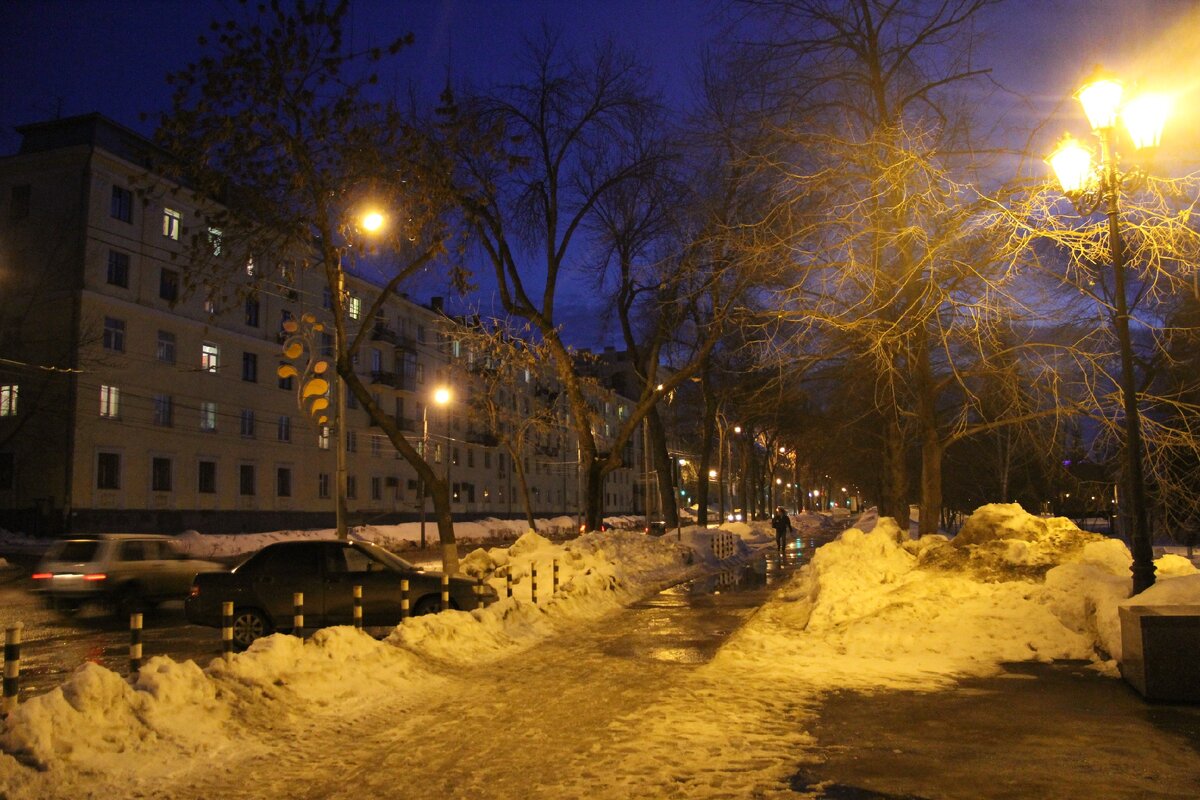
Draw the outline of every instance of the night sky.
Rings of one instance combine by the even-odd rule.
[[[135,130],[150,134],[153,126],[140,115],[167,109],[170,95],[163,76],[198,57],[197,39],[212,19],[229,17],[238,5],[230,0],[0,0],[0,155],[14,152],[20,143],[14,125],[98,111]],[[988,11],[979,22],[984,43],[977,55],[977,66],[988,66],[1003,89],[980,99],[1003,128],[1042,129],[1034,146],[1047,149],[1064,129],[1087,133],[1071,93],[1095,63],[1190,91],[1165,135],[1164,155],[1193,166],[1200,147],[1196,84],[1200,81],[1200,0],[1013,0]],[[353,0],[353,35],[357,41],[385,41],[405,31],[414,32],[417,43],[404,51],[392,81],[399,86],[415,85],[419,95],[432,99],[445,83],[448,67],[457,84],[483,87],[510,76],[524,38],[536,35],[543,22],[563,32],[568,44],[582,49],[607,36],[634,51],[652,68],[654,80],[678,109],[687,108],[701,49],[727,35],[728,3],[717,0]]]

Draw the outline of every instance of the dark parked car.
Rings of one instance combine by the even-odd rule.
[[[441,572],[427,572],[376,545],[358,541],[320,540],[274,543],[265,547],[228,572],[198,574],[185,603],[186,618],[194,624],[220,627],[222,602],[234,602],[233,636],[235,645],[244,649],[256,639],[276,631],[290,631],[293,625],[293,592],[303,592],[304,628],[352,624],[354,585],[362,586],[364,626],[394,626],[401,621],[401,579],[408,579],[411,614],[420,615],[440,610]],[[479,601],[476,594],[476,582],[456,575],[449,580],[450,606],[457,609],[473,609]],[[498,599],[494,590],[484,584],[481,601],[486,605]]]

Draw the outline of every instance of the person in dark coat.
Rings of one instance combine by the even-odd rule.
[[[783,507],[778,506],[772,519],[772,525],[775,530],[777,546],[780,554],[783,555],[786,549],[788,533],[792,531],[792,527],[788,515]]]

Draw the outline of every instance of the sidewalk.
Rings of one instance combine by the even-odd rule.
[[[1123,681],[1099,676],[1082,664],[1010,664],[1004,677],[966,680],[954,690],[929,694],[911,692],[843,693],[830,696],[822,705],[819,722],[812,729],[820,762],[802,765],[790,784],[801,797],[855,799],[1028,798],[1096,799],[1193,798],[1200,796],[1200,707],[1148,703]]]

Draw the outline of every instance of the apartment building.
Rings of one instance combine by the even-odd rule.
[[[143,137],[97,114],[24,126],[20,151],[0,161],[0,527],[42,532],[120,530],[236,532],[333,525],[336,435],[346,436],[350,524],[383,523],[416,518],[421,504],[415,473],[351,397],[343,432],[319,426],[299,408],[295,383],[278,378],[285,320],[328,319],[333,301],[321,273],[257,275],[255,262],[228,265],[220,286],[199,279],[188,243],[203,235],[220,258],[221,231],[200,229],[199,199],[155,172],[165,156]],[[349,324],[370,327],[356,367],[379,406],[390,412],[414,443],[428,430],[431,460],[450,477],[456,516],[522,516],[510,456],[471,414],[464,400],[473,390],[454,360],[466,357],[437,298],[426,304],[395,294],[373,320],[363,317],[379,288],[352,275],[347,278]],[[561,433],[545,433],[522,454],[537,514],[576,514],[580,495],[576,447],[565,424]],[[620,470],[605,487],[606,511],[625,512],[632,508],[632,470]],[[447,384],[455,400],[444,407],[432,405],[432,392]],[[613,397],[605,401],[614,422],[629,402]],[[313,345],[328,352],[332,342],[318,332]],[[513,396],[532,393],[535,387],[517,385]]]

